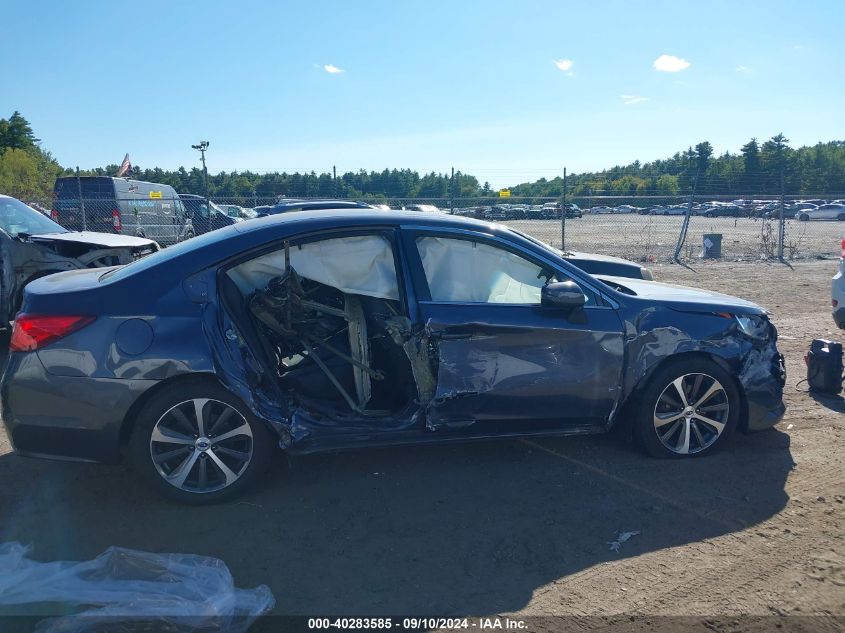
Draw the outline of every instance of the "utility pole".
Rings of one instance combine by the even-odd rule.
[[[563,172],[563,183],[561,201],[561,250],[565,252],[565,231],[566,209],[566,181],[567,171],[565,166]]]
[[[337,166],[333,165],[333,179],[334,197],[337,198],[338,196],[337,176],[336,175],[336,167]]]
[[[190,146],[196,150],[200,151],[204,177],[204,192],[207,204],[208,202],[208,175],[205,158],[205,153],[209,145],[209,141],[202,141],[198,144]]]
[[[785,226],[785,221],[784,208],[785,204],[784,197],[785,192],[784,171],[784,167],[783,162],[781,162],[780,169],[780,188],[779,211],[779,224],[778,247],[778,258],[780,262],[785,263],[784,256]]]
[[[673,261],[678,264],[690,268],[680,261],[680,254],[686,239],[689,224],[693,205],[697,189],[697,184],[699,180],[700,170],[697,168],[691,193],[688,202],[687,207],[677,241],[673,257]]]
[[[87,221],[86,214],[82,192],[80,175],[80,171],[78,165],[76,168],[76,176],[77,184],[80,206],[80,210],[82,217],[82,230],[85,231],[87,230]]]
[[[450,194],[450,214],[454,214],[454,204],[455,182],[455,170],[453,166],[451,169]]]

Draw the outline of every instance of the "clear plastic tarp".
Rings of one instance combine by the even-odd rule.
[[[437,237],[422,237],[416,241],[433,301],[514,304],[540,304],[541,290],[546,281],[540,267],[512,252],[483,243],[468,240]]]
[[[273,608],[275,601],[269,589],[264,585],[248,590],[235,588],[231,574],[223,561],[209,557],[185,554],[159,554],[112,547],[90,561],[68,561],[38,562],[27,557],[30,549],[16,542],[0,544],[0,606],[46,603],[57,603],[79,608],[76,614],[41,620],[36,629],[37,633],[89,633],[95,631],[122,633],[138,631],[165,631],[169,632],[208,631],[235,633],[244,633],[258,617]]]
[[[385,237],[378,235],[345,237],[292,245],[289,250],[291,267],[302,277],[336,288],[342,292],[392,300],[399,300],[399,293],[392,247]],[[285,252],[281,249],[233,267],[228,274],[244,293],[248,293],[257,288],[265,288],[270,280],[282,274],[285,268]]]

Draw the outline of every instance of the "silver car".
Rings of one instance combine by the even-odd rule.
[[[814,209],[804,209],[797,212],[794,218],[802,221],[817,220],[834,220],[845,221],[845,205],[841,204],[829,204],[824,204]]]
[[[845,329],[845,239],[843,239],[841,244],[842,248],[838,272],[832,279],[832,313],[834,320],[839,328]]]

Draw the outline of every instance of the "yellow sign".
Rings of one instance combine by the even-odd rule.
[[[499,197],[502,198],[509,198],[511,194],[510,190],[504,189],[499,191]]]
[[[149,198],[154,199],[161,199],[162,197],[162,192],[160,191],[150,191],[149,194]]]

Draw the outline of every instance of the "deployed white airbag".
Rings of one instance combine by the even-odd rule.
[[[336,288],[342,292],[392,300],[399,300],[399,293],[391,243],[385,237],[378,235],[354,236],[311,242],[290,247],[290,266],[302,277]],[[285,268],[285,252],[281,249],[254,259],[234,267],[228,274],[246,295],[254,289],[266,287],[270,280],[282,274]]]
[[[425,274],[428,282],[432,300],[437,301],[518,304],[540,304],[541,290],[546,281],[540,267],[509,251],[482,243],[467,240],[436,237],[423,237],[416,240]]]

